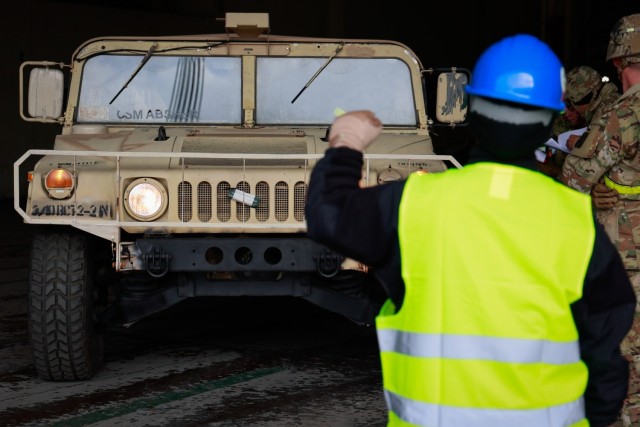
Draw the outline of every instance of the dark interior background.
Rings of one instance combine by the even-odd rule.
[[[0,158],[0,199],[12,198],[13,180],[13,163],[29,148],[51,149],[54,134],[59,131],[59,125],[26,123],[19,117],[18,80],[19,65],[26,60],[48,60],[68,63],[74,50],[87,39],[111,35],[168,35],[224,32],[224,12],[269,12],[271,34],[329,37],[390,39],[405,43],[417,54],[425,67],[453,66],[471,69],[480,53],[491,43],[505,36],[517,33],[529,33],[537,36],[549,43],[561,59],[567,70],[578,65],[589,65],[618,83],[612,68],[604,61],[609,31],[617,19],[626,14],[640,12],[639,0],[544,0],[455,2],[449,1],[394,1],[330,0],[318,1],[284,0],[23,0],[11,3],[12,12],[5,11],[0,18],[1,54],[4,63],[0,69],[1,116],[3,120],[0,144],[3,154]],[[456,140],[449,148],[444,141],[439,141],[439,150],[445,154],[456,153]]]

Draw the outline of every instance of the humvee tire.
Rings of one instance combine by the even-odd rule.
[[[102,363],[102,337],[95,322],[94,308],[93,281],[91,270],[92,260],[87,236],[71,233],[38,233],[33,236],[29,282],[28,315],[29,331],[35,368],[39,376],[44,380],[65,381],[85,380],[92,377]]]

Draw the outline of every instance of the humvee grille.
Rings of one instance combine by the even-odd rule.
[[[288,185],[284,182],[280,182],[276,183],[275,190],[276,203],[275,204],[275,219],[278,221],[286,221],[288,217],[288,209],[289,205],[288,192]]]
[[[256,219],[263,222],[268,220],[269,216],[269,207],[270,203],[269,194],[269,187],[267,183],[263,181],[256,183],[256,196],[260,198],[260,203],[256,210]]]
[[[201,222],[207,222],[211,220],[212,214],[212,191],[211,184],[207,182],[200,182],[198,185],[198,217]]]
[[[192,185],[188,182],[181,182],[178,187],[178,211],[180,220],[186,222],[190,221],[192,217],[192,207],[191,203],[192,195]]]
[[[269,183],[262,181],[256,183],[254,192],[248,182],[242,180],[233,186],[228,182],[224,181],[217,184],[215,201],[212,194],[212,184],[206,181],[193,184],[184,180],[178,186],[178,216],[181,222],[189,222],[193,220],[193,211],[197,212],[197,220],[204,223],[209,222],[214,218],[213,211],[218,222],[232,222],[232,210],[234,214],[233,220],[240,222],[248,222],[253,215],[258,222],[266,222],[271,219],[280,222],[285,222],[292,216],[298,223],[305,220],[304,210],[307,193],[307,183],[300,181],[295,183],[293,187],[293,204],[290,203],[290,185],[283,181],[277,182],[273,188],[274,203],[272,203]],[[229,191],[233,188],[253,194],[259,198],[259,205],[255,208],[230,200]],[[192,192],[192,188],[196,184],[197,192],[195,201]],[[294,212],[289,212],[292,205]],[[231,209],[234,203],[236,208]]]
[[[296,220],[301,222],[304,221],[304,210],[306,202],[307,188],[307,184],[304,182],[297,182],[294,187],[294,217]]]
[[[226,222],[230,220],[231,216],[231,201],[228,197],[228,194],[231,187],[229,183],[225,182],[220,182],[217,186],[217,219],[222,222]]]
[[[245,222],[249,220],[250,208],[249,206],[240,203],[236,203],[236,216],[241,222]],[[237,184],[236,188],[246,193],[250,193],[250,186],[246,181],[242,181]]]

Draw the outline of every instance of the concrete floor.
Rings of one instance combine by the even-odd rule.
[[[1,200],[0,205],[0,354],[0,426],[259,426],[263,427],[324,426],[385,426],[386,409],[383,397],[377,345],[373,328],[357,326],[340,316],[319,309],[302,300],[279,298],[246,299],[238,298],[189,301],[127,328],[108,329],[105,341],[105,366],[92,380],[79,382],[46,382],[37,377],[32,364],[27,331],[27,283],[31,226],[25,225],[13,210],[12,201]]]

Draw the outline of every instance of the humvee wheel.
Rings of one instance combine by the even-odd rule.
[[[102,337],[98,331],[94,316],[93,276],[91,268],[92,260],[87,237],[79,234],[52,233],[46,234],[36,233],[33,237],[29,278],[28,318],[30,339],[34,363],[38,376],[45,380],[62,381],[85,380],[91,378],[102,363]]]

